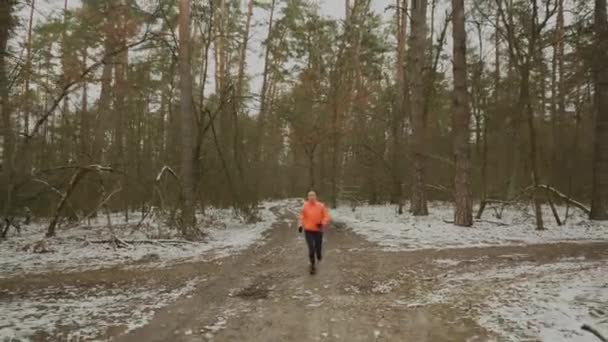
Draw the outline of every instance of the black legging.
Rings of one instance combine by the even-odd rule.
[[[322,257],[322,250],[323,232],[319,232],[305,231],[305,236],[308,247],[310,263],[314,265],[315,263],[315,252],[316,254],[316,259],[321,261]]]

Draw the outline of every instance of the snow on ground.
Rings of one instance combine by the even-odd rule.
[[[23,248],[45,238],[46,225],[39,224],[23,227],[21,236],[10,236],[6,241],[0,242],[0,279],[26,273],[39,273],[55,271],[76,271],[89,270],[118,265],[135,265],[162,266],[179,261],[195,261],[226,256],[240,251],[255,243],[260,242],[277,218],[270,208],[286,205],[282,202],[266,202],[260,212],[261,221],[251,224],[244,223],[229,210],[208,209],[204,217],[202,230],[207,234],[205,241],[194,243],[172,244],[165,243],[135,244],[127,248],[115,248],[110,244],[87,243],[87,241],[110,239],[111,234],[105,217],[100,217],[89,225],[84,224],[74,228],[57,229],[57,237],[46,240],[52,253],[34,253]],[[125,240],[138,240],[159,237],[176,239],[175,233],[153,219],[146,219],[138,229],[133,229],[140,217],[131,218],[132,225],[126,225],[120,215],[112,215],[113,234]]]
[[[435,285],[433,290],[418,305],[443,304],[459,308],[462,313],[474,319],[483,327],[497,334],[501,341],[505,341],[588,342],[598,341],[595,337],[579,328],[584,324],[589,324],[599,330],[608,333],[608,270],[608,265],[603,261],[596,262],[565,259],[559,262],[550,264],[523,263],[516,266],[496,266],[492,268],[472,272],[452,271],[447,273],[444,279]]]
[[[357,207],[354,212],[349,207],[340,207],[332,212],[334,220],[345,223],[350,229],[371,241],[379,244],[386,250],[412,250],[430,248],[457,248],[534,244],[581,241],[608,241],[608,223],[591,222],[575,209],[573,217],[570,217],[565,226],[556,226],[550,210],[546,205],[544,215],[547,230],[543,231],[535,231],[533,214],[527,209],[506,208],[501,219],[494,217],[492,209],[488,208],[484,214],[486,222],[478,221],[470,228],[457,227],[450,223],[444,222],[453,220],[453,208],[451,204],[434,202],[429,206],[430,216],[416,217],[409,214],[398,215],[395,206],[383,205]],[[564,208],[558,208],[563,217]]]
[[[43,337],[52,337],[52,340],[70,341],[99,340],[111,329],[118,329],[125,333],[146,325],[152,318],[156,311],[172,303],[180,297],[189,294],[203,279],[191,279],[185,286],[175,289],[141,287],[137,288],[107,288],[97,287],[84,289],[71,286],[61,286],[48,288],[28,293],[28,299],[10,296],[0,301],[0,323],[0,341],[20,341],[39,340]]]

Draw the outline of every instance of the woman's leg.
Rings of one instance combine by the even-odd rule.
[[[309,256],[309,258],[311,265],[315,265],[315,238],[314,233],[307,231],[305,231],[305,237],[308,248]]]
[[[322,258],[322,250],[323,236],[323,232],[320,232],[316,233],[315,245],[316,255],[318,260],[320,261]]]

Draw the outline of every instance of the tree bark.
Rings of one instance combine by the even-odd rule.
[[[410,211],[416,216],[428,215],[426,183],[426,173],[427,125],[424,113],[424,93],[425,87],[423,74],[426,72],[425,67],[425,59],[427,28],[426,18],[427,6],[427,0],[414,0],[412,6],[411,14],[410,63],[409,61],[412,102],[411,108],[412,120],[412,143],[411,150],[414,167],[413,180]]]
[[[89,131],[90,129],[89,124],[88,101],[88,88],[87,79],[83,80],[82,89],[81,109],[80,118],[80,130],[79,132],[80,136],[82,158],[90,159],[90,144]],[[82,49],[82,64],[85,69],[87,64],[88,58],[87,49],[86,47]]]
[[[464,0],[452,0],[453,49],[453,64],[454,86],[452,106],[453,145],[456,169],[454,183],[455,203],[454,224],[460,226],[469,226],[473,225],[472,210],[471,168],[469,138],[470,140],[470,117],[468,101],[466,63],[466,38],[465,23]]]
[[[592,202],[590,218],[594,220],[608,220],[608,62],[608,24],[606,4],[606,0],[595,0],[595,24],[594,22],[596,52],[594,62],[595,102],[596,106],[594,148],[593,171]]]
[[[95,122],[94,138],[92,156],[92,161],[103,164],[103,151],[105,147],[105,140],[106,124],[108,120],[108,116],[111,106],[111,90],[114,61],[115,57],[109,53],[114,50],[113,28],[110,18],[107,18],[104,24],[104,51],[105,56],[101,78],[101,88]],[[110,11],[108,6],[105,10]],[[107,15],[110,16],[108,11]]]
[[[534,110],[531,97],[530,82],[530,69],[534,64],[537,46],[537,34],[539,33],[536,22],[538,14],[537,0],[532,0],[533,8],[531,23],[531,36],[528,45],[528,52],[527,61],[520,66],[521,88],[521,98],[522,102],[525,106],[525,110],[527,114],[527,118],[529,138],[529,161],[531,166],[532,178],[535,189],[533,192],[533,202],[535,210],[536,226],[536,230],[544,230],[541,199],[539,194],[536,189],[540,183],[540,173],[538,163],[537,141],[534,120]]]
[[[557,0],[558,2],[556,25],[554,37],[552,66],[551,75],[551,108],[552,144],[551,148],[552,182],[557,186],[561,175],[559,171],[560,169],[559,151],[563,151],[562,144],[560,144],[562,134],[561,133],[562,122],[564,119],[565,103],[564,82],[563,58],[564,54],[564,13],[563,0]]]
[[[29,128],[31,105],[32,98],[30,92],[30,83],[32,71],[32,64],[31,62],[32,58],[31,54],[33,21],[36,2],[32,0],[30,4],[30,11],[28,27],[27,35],[26,50],[26,60],[24,78],[25,76],[25,86],[24,93],[25,95],[23,111],[24,121],[24,131],[26,135],[29,134]]]
[[[2,162],[3,186],[6,190],[2,191],[4,206],[2,213],[3,216],[8,216],[10,212],[12,204],[12,194],[14,186],[13,181],[13,167],[14,135],[11,115],[11,111],[9,107],[9,86],[8,73],[6,59],[8,42],[13,24],[12,14],[14,2],[13,0],[0,0],[0,114],[2,121],[2,131],[3,141],[2,152],[3,158]]]
[[[271,42],[273,31],[276,0],[272,0],[270,7],[269,21],[265,44],[264,61],[264,67],[262,77],[262,83],[260,93],[259,106],[259,110],[256,122],[256,130],[253,145],[254,150],[253,155],[253,159],[255,171],[255,175],[259,177],[262,173],[265,158],[264,151],[264,144],[266,133],[266,120],[268,104],[269,86],[271,82],[269,78],[271,70],[271,52],[272,42]],[[260,191],[263,189],[261,181],[255,182],[254,196],[257,200],[260,196]]]
[[[55,232],[56,226],[59,220],[62,211],[65,205],[78,184],[82,179],[86,173],[90,172],[90,169],[84,168],[78,168],[73,175],[66,191],[61,198],[56,208],[52,219],[47,229],[46,237],[54,237],[56,233]]]
[[[393,180],[392,202],[398,205],[398,212],[400,215],[403,211],[402,176],[402,151],[404,128],[404,121],[407,116],[407,107],[406,105],[408,97],[406,83],[406,67],[405,62],[407,27],[407,8],[408,4],[407,0],[396,0],[397,13],[396,18],[397,30],[396,34],[397,40],[397,47],[396,70],[397,77],[396,81],[397,85],[395,102],[396,106],[393,111],[391,132],[392,140],[392,164],[391,168]]]
[[[193,91],[190,54],[190,0],[180,0],[179,5],[179,55],[181,100],[180,105],[181,160],[182,203],[181,221],[181,231],[184,237],[195,240],[198,236],[196,226],[195,207],[194,171],[195,131],[194,132],[195,123],[193,109]]]

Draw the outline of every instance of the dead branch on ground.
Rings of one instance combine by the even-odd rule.
[[[583,330],[591,333],[597,337],[598,337],[599,340],[603,342],[608,342],[608,339],[604,336],[597,330],[593,327],[589,325],[585,324],[580,328]]]
[[[147,239],[133,240],[124,240],[114,236],[110,239],[104,240],[87,240],[87,242],[94,244],[114,244],[118,240],[121,245],[125,245],[148,244],[163,244],[172,245],[170,244],[177,245],[186,244],[193,245],[194,243],[189,241],[183,240],[160,239],[158,240],[153,239],[145,240]]]

